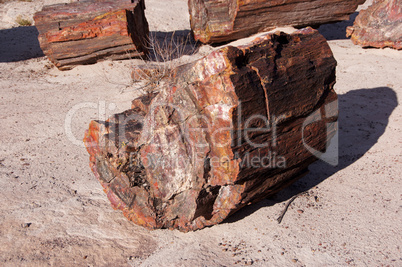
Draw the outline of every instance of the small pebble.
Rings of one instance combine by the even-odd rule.
[[[300,214],[304,213],[304,211],[300,209],[296,211]]]
[[[30,227],[32,223],[24,223],[20,226],[23,228],[27,228]]]

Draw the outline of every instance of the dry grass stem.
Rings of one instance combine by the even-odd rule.
[[[133,66],[132,77],[133,84],[141,83],[141,86],[134,86],[134,89],[143,91],[147,93],[157,91],[158,85],[165,83],[171,75],[173,69],[185,63],[184,55],[193,55],[196,51],[196,44],[189,33],[187,36],[177,36],[175,31],[171,36],[163,36],[162,39],[155,34],[150,35],[148,47],[149,53],[147,60],[143,59],[143,64]]]

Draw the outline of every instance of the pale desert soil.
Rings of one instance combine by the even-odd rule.
[[[87,152],[80,141],[91,119],[103,118],[130,107],[130,101],[139,93],[130,84],[130,67],[141,62],[137,60],[114,62],[107,61],[63,72],[56,70],[41,52],[36,39],[37,33],[34,27],[13,27],[14,18],[21,12],[29,17],[44,4],[63,1],[37,1],[29,2],[13,2],[0,5],[0,155],[0,266],[7,266],[240,266],[244,265],[265,266],[402,266],[402,163],[402,110],[399,104],[402,94],[402,51],[363,49],[354,45],[344,37],[345,28],[351,21],[321,27],[320,31],[326,36],[338,62],[336,91],[339,95],[339,165],[335,168],[321,161],[311,165],[310,174],[273,198],[245,208],[220,225],[190,233],[166,230],[149,231],[127,221],[120,212],[112,209],[100,185],[89,169]],[[167,1],[147,0],[147,16],[151,30],[161,35],[177,30],[188,33],[189,29],[186,0]],[[298,197],[291,205],[281,225],[275,222],[287,200],[296,194],[306,190],[309,194]]]

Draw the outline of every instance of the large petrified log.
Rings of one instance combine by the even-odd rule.
[[[249,36],[258,32],[269,30],[281,26],[292,26],[296,27],[317,26],[326,23],[334,22],[348,19],[350,14],[354,12],[359,4],[365,3],[365,0],[283,0],[279,1],[275,0],[249,0],[245,1],[229,0],[188,0],[191,26],[195,39],[205,43],[216,43],[229,41]]]
[[[147,44],[149,31],[147,21],[144,12],[145,6],[143,0],[106,1],[102,0],[94,0],[90,1],[84,1],[67,4],[60,4],[45,6],[42,10],[34,15],[35,25],[39,32],[38,40],[45,55],[61,70],[70,69],[76,65],[94,63],[101,59],[123,59],[141,56],[147,53]]]
[[[126,217],[137,224],[150,228],[175,228],[185,231],[198,229],[219,223],[242,207],[273,194],[305,174],[309,164],[316,160],[315,151],[324,151],[328,140],[333,136],[336,130],[337,110],[337,97],[334,90],[336,62],[324,37],[310,27],[287,34],[282,32],[266,33],[240,46],[226,46],[195,62],[176,68],[169,79],[159,93],[152,93],[133,100],[131,109],[113,116],[107,121],[92,121],[83,139],[90,155],[90,166],[102,185],[114,208],[121,209]],[[320,118],[320,111],[326,115]]]
[[[402,0],[378,0],[365,10],[360,11],[359,15],[355,19],[354,25],[347,28],[347,37],[350,37],[354,44],[364,47],[375,47],[379,48],[390,47],[398,50],[402,49]]]

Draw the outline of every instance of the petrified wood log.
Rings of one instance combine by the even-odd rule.
[[[131,109],[113,116],[108,121],[92,121],[84,137],[84,141],[90,156],[91,169],[102,185],[114,208],[121,209],[126,217],[137,224],[150,228],[175,228],[185,231],[198,229],[219,223],[242,207],[271,195],[294,181],[306,173],[308,165],[316,160],[315,153],[310,153],[312,147],[318,151],[325,150],[327,142],[335,133],[337,116],[337,97],[334,90],[336,62],[324,37],[310,27],[287,34],[282,32],[266,33],[240,46],[226,46],[218,49],[202,59],[175,69],[166,86],[157,93],[149,94],[133,100]],[[321,119],[318,112],[324,112],[325,118]]]
[[[67,4],[60,4],[45,6],[42,10],[34,15],[35,25],[39,32],[38,40],[45,55],[61,70],[70,69],[76,65],[94,63],[101,59],[123,59],[141,56],[147,53],[147,43],[149,31],[147,22],[144,12],[145,6],[143,0],[125,1],[84,1]]]
[[[363,47],[375,47],[379,48],[390,47],[398,50],[402,49],[402,0],[378,0],[365,10],[360,11],[359,15],[355,19],[354,25],[347,28],[347,37],[351,37],[352,42],[357,45],[361,45]]]
[[[365,3],[365,0],[283,0],[279,1],[275,0],[249,0],[245,1],[229,0],[188,0],[191,26],[195,39],[205,43],[216,43],[229,41],[249,36],[258,32],[270,30],[276,27],[285,26],[303,27],[308,26],[317,26],[326,23],[334,22],[348,19],[350,14],[354,12],[359,4]]]

